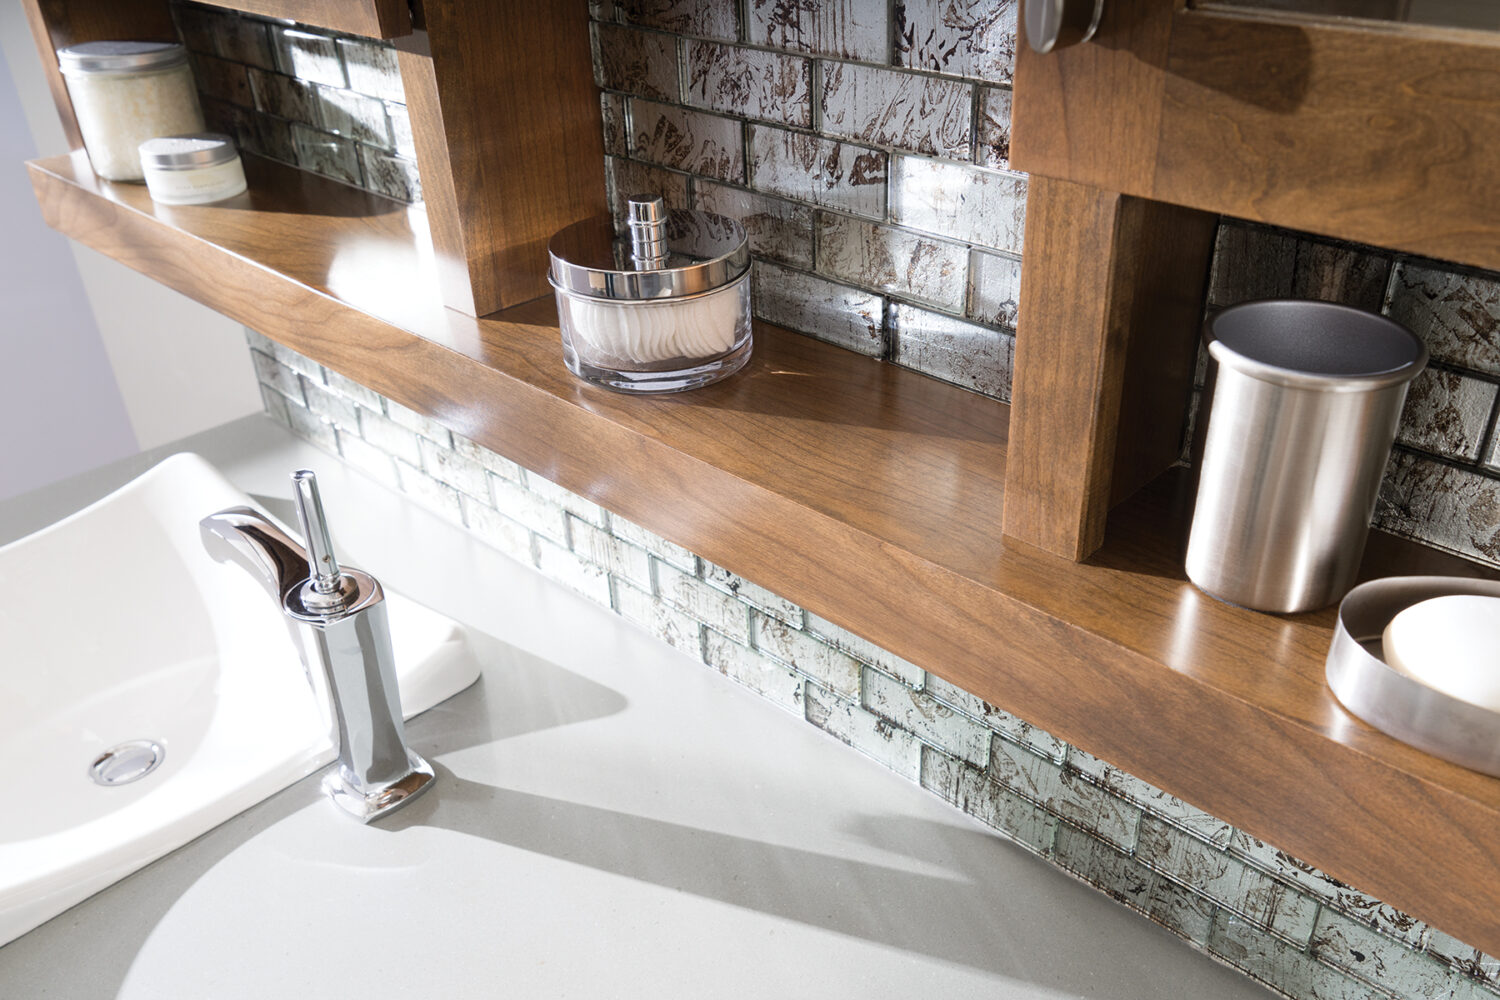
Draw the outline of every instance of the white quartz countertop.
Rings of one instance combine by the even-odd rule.
[[[336,812],[310,777],[0,949],[0,998],[533,997],[1164,997],[1265,998],[1265,990],[1000,837],[943,802],[613,615],[475,541],[258,416],[0,505],[0,542],[25,534],[99,497],[175,450],[197,450],[281,517],[289,512],[287,473],[304,465],[317,470],[340,556],[395,589],[493,637],[479,683],[407,724],[411,745],[435,765],[440,779],[429,793],[385,820],[364,827]]]

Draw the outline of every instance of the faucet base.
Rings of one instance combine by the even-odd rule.
[[[435,771],[422,757],[408,750],[407,754],[410,770],[403,777],[376,787],[360,788],[348,779],[341,765],[323,779],[322,787],[334,804],[353,817],[366,823],[379,818],[403,806],[429,788],[435,779]]]

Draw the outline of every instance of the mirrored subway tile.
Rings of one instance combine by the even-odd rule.
[[[392,136],[392,146],[397,155],[413,160],[417,158],[416,147],[408,110],[405,104],[393,102],[386,102],[385,109]]]
[[[1218,228],[1212,261],[1208,303],[1209,307],[1224,307],[1246,301],[1265,298],[1285,298],[1291,295],[1296,269],[1297,239],[1293,236],[1261,226],[1225,219]]]
[[[1426,368],[1410,385],[1398,432],[1398,440],[1405,444],[1448,457],[1470,461],[1478,460],[1480,446],[1496,401],[1500,386],[1450,371]]]
[[[887,5],[866,0],[821,0],[817,3],[787,3],[782,0],[749,0],[747,38],[751,43],[813,54],[833,56],[879,63],[889,63],[889,21]]]
[[[970,290],[968,314],[973,320],[1014,330],[1018,328],[1021,273],[1021,261],[1015,257],[973,249],[971,253],[969,274]]]
[[[1139,808],[1082,779],[1077,772],[1066,770],[1056,762],[1004,739],[997,738],[992,741],[988,774],[991,779],[1036,802],[1065,821],[1124,851],[1136,846],[1136,830],[1142,816]]]
[[[364,440],[391,456],[401,459],[414,466],[421,465],[421,453],[417,434],[381,414],[361,407],[359,413],[360,435]]]
[[[329,36],[291,27],[273,25],[271,29],[278,68],[281,72],[307,82],[336,87],[346,87],[347,80],[335,39]]]
[[[971,140],[972,86],[966,83],[852,63],[825,60],[820,63],[822,91],[820,106],[822,114],[820,131],[872,145],[893,147],[936,156],[968,159]]]
[[[302,389],[306,404],[311,411],[337,427],[357,432],[359,426],[358,407],[350,401],[332,392],[315,380],[303,376],[302,381]]]
[[[802,57],[711,42],[687,41],[687,103],[746,117],[776,121],[805,128],[811,125],[811,61]]]
[[[324,87],[317,87],[316,95],[324,129],[357,141],[389,150],[392,144],[384,102],[349,90]]]
[[[306,406],[306,401],[303,392],[303,383],[297,371],[281,363],[272,355],[256,350],[251,350],[252,365],[257,379],[261,384],[270,388],[289,399],[298,406]]]
[[[743,183],[745,178],[743,125],[736,119],[643,100],[632,100],[630,110],[629,153],[636,159],[730,182]]]
[[[1012,91],[1006,88],[980,87],[979,92],[976,163],[998,169],[1009,169],[1011,125]]]
[[[609,519],[610,529],[616,536],[647,551],[652,555],[678,570],[691,574],[696,570],[696,558],[692,552],[616,514],[611,514]]]
[[[297,164],[295,140],[291,125],[292,123],[266,115],[256,115],[246,140],[251,142],[253,152],[289,164]]]
[[[419,438],[419,449],[421,456],[421,468],[433,478],[474,499],[487,503],[492,500],[487,470],[481,465],[461,455],[457,451],[447,448],[426,438]]]
[[[1331,909],[1325,908],[1320,912],[1310,944],[1310,951],[1313,956],[1375,986],[1407,998],[1447,998],[1454,987],[1454,973],[1449,967],[1432,956],[1421,953]]]
[[[1165,820],[1217,847],[1226,847],[1234,831],[1229,824],[1134,776],[1074,746],[1068,756],[1068,765],[1104,788],[1142,807],[1146,812]]]
[[[603,130],[604,150],[607,155],[625,155],[628,150],[626,99],[621,95],[603,90],[600,94],[601,117]]]
[[[1053,760],[1061,762],[1069,751],[1069,745],[1041,729],[928,672],[926,676],[924,690],[940,701],[968,714],[996,732],[1004,734],[1015,742],[1043,754]]]
[[[702,659],[702,626],[689,616],[649,593],[648,589],[635,587],[617,578],[615,585],[615,610],[625,618],[644,628],[649,633],[698,660]]]
[[[422,200],[422,191],[418,167],[415,161],[395,156],[383,150],[361,145],[359,151],[367,188],[372,191],[400,201],[415,203]]]
[[[1255,925],[1222,910],[1216,916],[1208,945],[1209,952],[1255,979],[1289,996],[1305,1000],[1383,1000],[1394,996],[1386,991],[1372,991],[1368,985],[1316,960],[1304,951],[1266,933]]]
[[[935,746],[977,767],[983,767],[989,759],[991,736],[988,730],[975,721],[939,702],[923,692],[916,691],[880,671],[867,667],[861,670],[860,685],[863,707],[917,736],[925,743]]]
[[[417,411],[398,403],[391,399],[385,399],[385,412],[393,422],[421,436],[447,447],[452,447],[453,436],[447,428],[437,421]]]
[[[976,819],[1039,854],[1049,854],[1059,825],[1057,818],[1040,807],[990,780],[980,771],[947,754],[925,745],[922,749],[921,785]]]
[[[396,469],[395,459],[375,445],[371,444],[355,434],[339,431],[337,435],[337,451],[348,463],[390,489],[400,490],[400,483]]]
[[[1292,297],[1336,302],[1373,312],[1381,310],[1392,263],[1388,256],[1354,248],[1305,239],[1299,241],[1292,291]]]
[[[910,227],[993,248],[1020,254],[1023,240],[1027,181],[1023,175],[897,154],[891,160],[891,220]]]
[[[329,390],[359,405],[377,412],[383,412],[382,397],[373,390],[331,369],[324,369],[325,382]]]
[[[883,320],[884,300],[881,296],[795,271],[762,260],[754,263],[752,274],[752,296],[755,315],[772,323],[827,341],[868,356],[881,357],[886,352]]]
[[[895,5],[896,17],[894,63],[901,66],[978,78],[991,83],[1010,83],[1013,78],[1018,0],[906,0]]]
[[[823,690],[812,682],[804,687],[805,716],[807,721],[911,781],[919,781],[922,744],[914,736],[855,704]]]
[[[1003,400],[1009,400],[1014,362],[1014,335],[901,303],[893,303],[891,309],[892,360],[905,366]]]
[[[536,496],[601,529],[606,523],[606,516],[603,508],[542,476],[526,469],[523,479],[524,485]]]
[[[446,520],[462,525],[463,517],[459,494],[451,487],[429,476],[419,468],[397,460],[396,465],[401,489],[423,507],[440,515]]]
[[[596,23],[591,25],[596,56],[594,61],[596,80],[601,88],[624,91],[637,95],[677,101],[680,97],[678,50],[676,38],[655,32],[642,31],[616,24]]]
[[[705,180],[696,180],[693,189],[696,209],[734,217],[744,225],[752,254],[799,267],[811,268],[813,263],[813,210],[808,206]]]
[[[581,558],[575,553],[547,539],[539,538],[537,542],[537,569],[544,575],[586,598],[607,607],[612,603],[609,577],[604,569]]]
[[[632,160],[615,157],[606,157],[606,177],[611,208],[617,222],[623,223],[626,215],[628,198],[638,193],[652,193],[661,195],[669,209],[688,207],[687,176],[682,173]]]
[[[1500,473],[1500,417],[1497,417],[1496,429],[1492,432],[1492,437],[1490,453],[1486,463],[1489,468]]]
[[[268,70],[275,68],[268,23],[244,16],[218,19],[215,34],[215,49],[221,57],[242,64]]]
[[[523,525],[539,536],[553,541],[564,546],[568,545],[567,521],[566,512],[561,508],[539,497],[515,482],[491,474],[489,481],[492,505],[498,512]]]
[[[709,628],[704,632],[703,659],[707,665],[750,689],[785,710],[806,717],[803,703],[806,681],[786,666]]]
[[[796,629],[802,629],[804,613],[799,606],[707,560],[703,560],[703,578],[707,583],[732,595],[772,617]]]
[[[734,0],[621,0],[618,6],[623,20],[628,23],[655,28],[675,34],[735,41],[739,36],[738,3]]]
[[[1388,313],[1391,318],[1406,325],[1424,339],[1433,357],[1457,366],[1500,375],[1500,281],[1454,273],[1435,266],[1426,266],[1411,262],[1399,262],[1396,267]]]
[[[757,610],[752,610],[750,617],[752,645],[758,650],[795,669],[841,697],[852,700],[859,699],[861,663],[803,631]]]
[[[1427,952],[1457,970],[1461,975],[1489,985],[1493,988],[1500,987],[1500,958],[1485,954],[1443,932],[1432,928],[1427,945]]]
[[[1216,906],[1209,900],[1151,871],[1105,843],[1065,823],[1059,827],[1053,854],[1054,861],[1117,900],[1143,913],[1162,926],[1199,945],[1205,945],[1211,933]]]
[[[601,567],[613,576],[649,591],[652,586],[650,556],[645,550],[629,544],[585,521],[569,515],[569,533],[572,550],[582,558]]]
[[[514,482],[522,482],[523,472],[520,466],[511,460],[461,435],[453,434],[453,451],[463,458],[484,467],[488,471],[504,479]]]
[[[817,217],[817,256],[819,272],[857,284],[925,301],[939,307],[959,312],[963,311],[969,248],[909,231],[883,226],[828,212],[818,212]]]
[[[318,114],[318,101],[313,85],[281,74],[252,69],[247,72],[254,99],[252,105],[261,111],[290,121],[316,125],[321,120]]]
[[[489,505],[462,495],[460,500],[466,526],[482,542],[527,565],[535,565],[535,539],[530,531],[522,524],[500,513]]]
[[[925,679],[923,669],[809,611],[806,617],[806,627],[808,631],[835,648],[893,677],[912,688],[922,689]]]
[[[203,95],[244,107],[256,106],[255,96],[249,81],[249,74],[257,71],[248,69],[243,65],[209,55],[195,54],[191,58],[192,70],[198,88]]]
[[[1135,857],[1142,863],[1227,907],[1246,919],[1270,929],[1294,944],[1304,945],[1309,940],[1319,908],[1315,900],[1253,869],[1238,859],[1148,814],[1142,817]]]
[[[212,10],[175,3],[168,6],[182,44],[192,53],[217,54],[217,37],[222,23],[235,17],[230,11]]]
[[[1451,466],[1399,449],[1393,453],[1381,486],[1373,523],[1385,530],[1431,544],[1500,566],[1500,479]]]
[[[395,48],[362,39],[340,38],[337,43],[345,65],[349,89],[379,99],[404,103],[405,96]]]
[[[751,126],[749,142],[753,188],[767,193],[881,220],[886,212],[887,153],[813,135],[764,126]]]
[[[748,646],[750,639],[750,619],[751,609],[731,596],[710,586],[702,581],[663,562],[656,563],[656,581],[660,596],[679,609],[691,615],[710,628],[729,637],[739,644]]]

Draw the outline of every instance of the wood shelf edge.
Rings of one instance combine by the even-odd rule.
[[[475,358],[495,345],[463,348],[429,339],[113,197],[69,180],[69,157],[28,164],[50,225],[438,421],[851,630],[1071,742],[1480,948],[1500,953],[1500,932],[1492,920],[1500,901],[1500,785],[1410,752],[1353,722],[1299,718],[1231,686],[1225,676],[1195,673],[1191,660],[1245,658],[1244,669],[1275,672],[1279,663],[1305,666],[1326,625],[1255,618],[1212,604],[1165,574],[1123,573],[1104,560],[1076,566],[1023,545],[1008,545],[983,567],[946,565],[916,545],[898,543],[812,502],[685,451],[626,417],[619,400],[566,395],[535,384],[526,370],[502,370]],[[451,313],[450,323],[520,338],[547,324],[546,303],[477,322]],[[1115,615],[1119,586],[1137,587],[1144,602],[1141,624],[1101,625],[1098,614]],[[1180,657],[1141,649],[1196,620],[1204,630],[1179,637],[1189,651]],[[632,469],[652,469],[650,481],[616,475],[621,455]],[[1224,621],[1260,630],[1238,637]]]

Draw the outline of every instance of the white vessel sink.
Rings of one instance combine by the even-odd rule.
[[[197,522],[215,510],[254,503],[197,455],[176,455],[95,504],[0,549],[0,760],[7,761],[0,785],[0,945],[330,762],[335,755],[282,613],[252,576],[237,565],[216,563],[204,550]],[[465,688],[477,678],[480,667],[458,625],[386,590],[403,707],[408,718]],[[103,752],[135,742],[159,747],[161,763],[142,777],[109,786],[97,783],[90,769]],[[129,778],[147,751],[118,758],[115,776]]]

